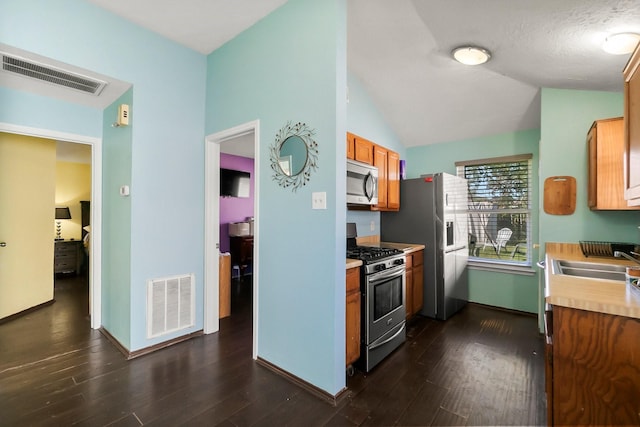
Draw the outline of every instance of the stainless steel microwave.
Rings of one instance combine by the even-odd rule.
[[[348,159],[347,160],[347,204],[354,205],[376,205],[378,202],[378,171],[377,167],[364,163]]]

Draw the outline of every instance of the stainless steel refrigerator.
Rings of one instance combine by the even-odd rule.
[[[445,320],[464,307],[469,299],[467,270],[468,250],[467,194],[467,180],[445,173],[436,173],[400,182],[400,212],[382,212],[380,222],[382,242],[416,243],[425,245],[424,274],[424,302],[421,314],[428,317]]]

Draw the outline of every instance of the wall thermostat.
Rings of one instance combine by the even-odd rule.
[[[125,126],[129,125],[129,105],[127,104],[121,104],[118,109],[118,113],[117,124],[120,126]]]

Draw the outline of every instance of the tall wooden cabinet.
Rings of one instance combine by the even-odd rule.
[[[640,209],[640,207],[629,207],[624,197],[624,183],[623,162],[624,146],[623,117],[595,121],[587,134],[588,156],[588,207],[593,210],[619,210]]]
[[[348,367],[360,358],[360,333],[361,311],[360,273],[360,267],[347,269],[346,274],[346,316],[345,320],[346,332],[346,366]]]
[[[624,114],[625,166],[624,172],[625,180],[625,198],[629,205],[640,205],[640,69],[640,44],[635,50],[625,68],[623,72],[624,80]]]

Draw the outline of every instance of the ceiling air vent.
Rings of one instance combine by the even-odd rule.
[[[51,66],[28,60],[15,56],[9,55],[2,53],[2,70],[35,79],[36,79],[60,86],[67,87],[79,91],[91,94],[98,96],[107,84],[106,82],[64,70]]]

